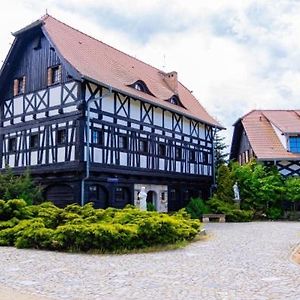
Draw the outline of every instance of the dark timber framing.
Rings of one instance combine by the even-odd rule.
[[[90,175],[85,192],[85,200],[96,202],[96,207],[116,206],[121,207],[128,203],[133,204],[135,184],[166,185],[168,194],[168,210],[174,210],[184,206],[191,196],[208,197],[213,180],[213,146],[214,130],[213,126],[161,106],[149,103],[146,99],[139,99],[113,89],[112,97],[93,101],[108,92],[106,86],[79,77],[77,71],[70,66],[56,49],[50,38],[40,27],[40,23],[17,33],[17,37],[0,73],[0,98],[1,102],[0,139],[1,148],[0,157],[2,168],[8,165],[17,173],[23,172],[29,166],[35,179],[43,185],[46,197],[59,205],[65,205],[72,202],[80,202],[80,183],[85,175],[86,122],[86,102],[92,100],[90,111],[91,117],[89,126],[90,134]],[[47,78],[47,69],[61,65],[60,82],[49,85]],[[26,80],[24,93],[13,97],[13,80],[25,76]],[[94,130],[99,134],[98,138],[101,142],[92,142]],[[60,131],[65,129],[63,141],[57,141]]]

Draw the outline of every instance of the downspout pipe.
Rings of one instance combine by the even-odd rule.
[[[85,181],[89,179],[90,175],[90,104],[94,101],[98,101],[111,95],[112,91],[112,87],[110,85],[109,87],[109,93],[106,94],[102,96],[95,98],[91,98],[86,101],[87,112],[87,116],[85,124],[86,132],[86,138],[85,157],[86,161],[85,176],[82,180],[81,183],[81,206],[84,206],[85,203],[84,199],[85,191]]]

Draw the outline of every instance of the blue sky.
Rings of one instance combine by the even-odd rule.
[[[229,0],[190,0],[154,1],[104,0],[99,1],[91,0],[46,0],[42,1],[30,0],[12,0],[3,2],[0,14],[0,61],[3,61],[13,39],[10,34],[42,16],[46,10],[55,17],[125,52],[166,71],[177,70],[180,81],[189,88],[210,113],[229,129],[223,134],[229,144],[232,134],[232,125],[238,118],[252,109],[299,109],[300,89],[300,1],[292,0],[262,0],[258,1],[248,0],[239,1]]]

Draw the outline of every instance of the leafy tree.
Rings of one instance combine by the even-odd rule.
[[[286,197],[289,201],[293,202],[293,209],[295,212],[296,208],[296,202],[300,202],[300,178],[296,177],[291,177],[287,179],[285,183],[286,185]]]
[[[227,162],[228,153],[226,152],[224,152],[227,147],[229,147],[224,143],[225,137],[221,137],[219,134],[219,132],[217,132],[215,136],[214,143],[214,148],[215,166],[215,167],[217,171],[219,167]]]
[[[42,191],[40,187],[35,185],[31,177],[29,170],[26,170],[23,174],[19,176],[15,176],[10,168],[6,168],[6,170],[2,173],[0,173],[0,199],[7,200],[19,198],[25,200],[27,204],[37,203],[41,202],[42,198]]]
[[[270,207],[279,207],[281,204],[282,195],[285,190],[284,183],[282,178],[280,174],[276,168],[269,168],[257,163],[254,161],[250,162],[250,163],[240,166],[236,163],[232,164],[233,173],[239,185],[242,202],[242,207],[247,209],[251,209],[257,212],[262,213],[266,213],[266,210]]]
[[[215,194],[216,197],[222,201],[232,203],[233,201],[234,195],[233,190],[234,180],[231,171],[227,165],[223,164],[218,168],[217,173],[217,190]]]

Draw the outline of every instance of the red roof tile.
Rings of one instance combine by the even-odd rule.
[[[85,78],[89,78],[103,84],[111,86],[112,88],[133,96],[144,99],[147,101],[197,119],[220,128],[223,128],[215,119],[211,117],[189,90],[180,83],[178,85],[178,95],[184,107],[174,105],[166,101],[175,94],[168,86],[163,79],[163,72],[110,46],[87,35],[47,15],[42,18],[44,29],[58,51],[64,58],[69,63]],[[128,85],[132,84],[138,80],[144,81],[150,91],[154,96],[138,91]]]
[[[269,111],[271,110],[254,110],[240,118],[251,146],[258,160],[288,159],[286,160],[300,159],[300,154],[292,153],[287,151],[279,139],[271,123],[272,123],[284,133],[298,132],[300,135],[300,120],[295,111],[279,110]],[[298,117],[298,127],[296,121]],[[297,131],[291,131],[297,129]]]

